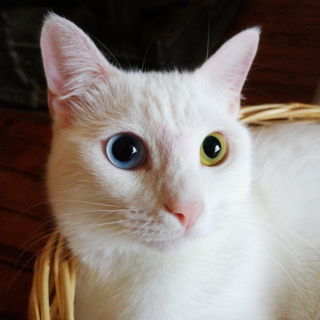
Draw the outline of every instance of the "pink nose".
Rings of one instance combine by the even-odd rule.
[[[172,204],[166,205],[167,209],[175,216],[178,218],[182,225],[188,229],[189,228],[194,224],[196,220],[199,215],[203,210],[203,204],[201,203],[197,203],[195,204],[184,205],[176,204]]]

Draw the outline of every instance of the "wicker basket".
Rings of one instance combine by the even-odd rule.
[[[76,263],[74,257],[65,245],[64,239],[56,232],[51,236],[42,252],[37,258],[34,270],[34,276],[29,305],[29,320],[74,320],[74,302],[76,279]],[[320,121],[320,106],[297,103],[292,103],[288,104],[275,104],[255,106],[241,108],[239,115],[240,122],[251,125],[270,125],[276,123],[283,123],[295,121],[309,121],[311,122]]]
[[[76,278],[75,258],[65,245],[64,239],[55,231],[49,239],[44,249],[37,258],[35,262],[33,283],[30,295],[29,306],[29,320],[74,320],[74,301]]]

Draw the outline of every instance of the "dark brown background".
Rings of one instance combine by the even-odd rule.
[[[27,112],[27,103],[19,105],[20,110],[14,110],[15,105],[3,103],[4,108],[0,108],[0,320],[26,319],[28,296],[30,289],[34,256],[42,247],[51,225],[45,222],[51,219],[47,205],[42,203],[46,201],[44,183],[43,179],[51,135],[50,126],[50,119],[47,112]],[[297,101],[309,103],[313,100],[320,72],[320,2],[316,0],[247,0],[231,24],[232,19],[219,31],[213,23],[212,32],[216,31],[221,41],[250,26],[261,26],[262,30],[260,49],[244,89],[245,104],[254,104]],[[156,45],[147,66],[160,69],[165,65],[169,66],[175,63],[192,63],[182,53],[184,48],[192,42],[194,47],[198,41],[203,44],[207,37],[207,29],[201,21],[195,20],[194,24],[204,27],[204,34],[192,35],[189,42],[181,36],[181,42],[175,42],[170,48],[164,38],[157,52]],[[143,46],[134,44],[132,50],[128,49],[128,56],[139,65]],[[191,49],[187,52],[191,57],[196,57],[194,64],[199,64],[205,56],[205,46],[199,51],[196,47],[194,55]],[[126,61],[122,51],[113,45],[119,61]],[[168,55],[163,59],[159,59],[159,52]],[[39,92],[43,94],[44,89],[40,87]],[[178,52],[183,56],[179,61]],[[40,106],[37,110],[45,110]]]

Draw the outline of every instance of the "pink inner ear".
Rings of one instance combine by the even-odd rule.
[[[65,124],[69,122],[72,111],[68,103],[68,97],[73,96],[82,95],[88,86],[102,78],[104,82],[112,75],[118,73],[117,69],[110,65],[91,40],[85,33],[71,22],[52,13],[48,18],[43,26],[41,38],[41,47],[45,72],[49,91],[48,100],[50,109],[54,119]]]
[[[199,71],[201,73],[214,85],[218,83],[226,88],[235,92],[239,95],[241,91],[254,57],[256,53],[259,39],[259,30],[254,28],[242,32],[231,39],[227,42],[207,61],[203,64]]]
[[[48,34],[44,34],[42,39],[42,43],[43,61],[45,69],[48,88],[52,94],[57,95],[61,95],[63,88],[63,84],[64,80],[61,74],[59,62],[59,57],[58,53],[59,49],[55,44],[52,38]]]

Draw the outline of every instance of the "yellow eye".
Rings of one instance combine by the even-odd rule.
[[[227,152],[227,145],[226,141],[223,136],[219,133],[211,133],[204,139],[200,148],[200,155],[201,163],[207,166],[214,166],[219,164],[225,159]]]

